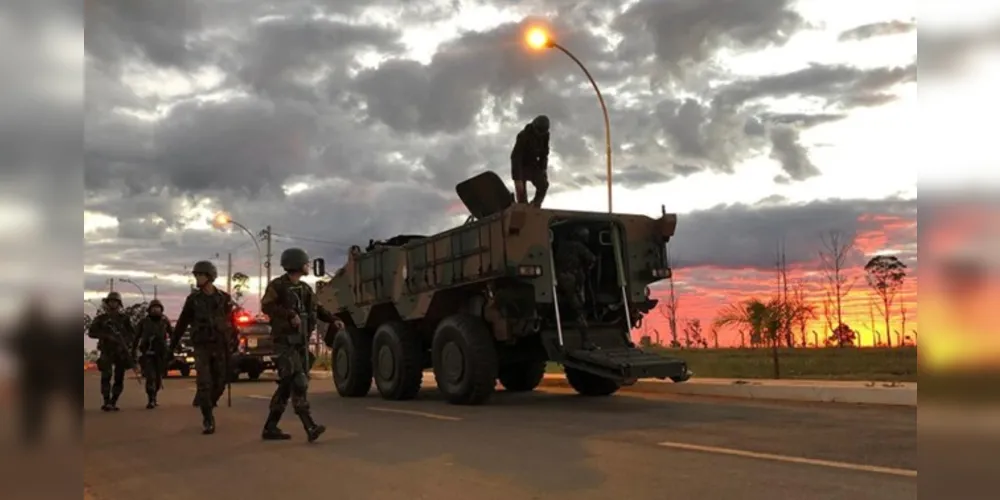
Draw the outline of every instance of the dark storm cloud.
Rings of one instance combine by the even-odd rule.
[[[806,26],[804,19],[794,9],[793,0],[765,0],[743,1],[721,0],[642,0],[628,9],[615,22],[614,27],[626,37],[618,50],[620,55],[630,59],[643,56],[649,52],[649,44],[659,60],[679,77],[693,65],[705,63],[721,48],[758,49],[785,43],[795,33]]]
[[[239,80],[261,95],[276,98],[297,98],[312,102],[327,97],[318,95],[328,87],[335,89],[348,81],[348,69],[360,70],[352,60],[359,49],[373,49],[387,55],[401,50],[398,31],[379,26],[358,25],[336,20],[314,19],[303,16],[263,21],[257,24],[251,32],[251,36],[236,49],[241,57],[233,63]],[[319,71],[330,71],[326,85],[317,86],[313,79]]]
[[[86,52],[102,64],[116,66],[127,60],[137,59],[160,66],[190,69],[203,61],[200,54],[191,48],[191,38],[201,32],[204,9],[200,0],[172,0],[168,2],[123,0],[101,0],[85,2]]]
[[[915,20],[908,21],[896,20],[891,21],[872,23],[859,26],[845,31],[840,34],[838,38],[841,41],[858,41],[876,37],[908,33],[916,30],[916,25]]]
[[[820,97],[826,99],[829,106],[848,108],[875,96],[890,96],[887,92],[897,85],[916,81],[916,62],[905,66],[865,69],[847,65],[832,65],[812,64],[805,68],[787,74],[772,75],[736,82],[723,89],[716,98],[728,105],[740,105],[749,101],[765,98],[808,97]]]
[[[822,235],[835,230],[851,236],[867,231],[881,231],[883,227],[876,217],[896,217],[915,222],[917,213],[916,200],[887,199],[883,200],[827,200],[801,204],[780,204],[768,203],[753,205],[735,204],[679,215],[677,233],[671,244],[671,254],[678,266],[713,266],[732,269],[747,268],[773,269],[776,246],[784,239],[786,247],[786,257],[789,265],[816,261]]]
[[[792,181],[802,181],[820,175],[819,169],[813,164],[808,155],[808,150],[799,143],[799,131],[786,125],[782,125],[771,128],[770,137],[772,148],[770,156],[779,162],[784,174],[778,178],[783,182]]]

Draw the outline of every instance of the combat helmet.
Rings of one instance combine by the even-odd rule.
[[[150,301],[147,307],[147,311],[148,311],[155,307],[159,307],[162,311],[164,308],[162,302],[158,299],[152,299],[154,300]]]
[[[301,248],[288,248],[281,253],[280,260],[280,266],[286,271],[291,272],[302,271],[305,266],[309,264],[309,258],[307,253]]]
[[[544,134],[549,132],[550,126],[550,122],[549,118],[545,115],[539,115],[531,121],[532,128],[538,133]]]
[[[121,305],[123,302],[122,297],[120,293],[116,291],[112,291],[102,300],[106,304],[112,301],[117,301]]]
[[[218,276],[218,272],[216,266],[211,261],[203,260],[195,263],[193,267],[192,271],[193,275],[199,273],[208,275],[210,281],[214,281]]]

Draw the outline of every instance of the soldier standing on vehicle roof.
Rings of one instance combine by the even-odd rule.
[[[269,282],[262,301],[262,311],[269,316],[276,357],[278,385],[270,401],[269,413],[262,432],[262,440],[286,440],[291,438],[277,426],[290,399],[294,410],[302,422],[309,442],[313,442],[325,431],[325,427],[313,421],[307,396],[308,389],[306,348],[307,336],[315,327],[317,318],[331,325],[337,324],[336,318],[323,307],[316,304],[313,292],[309,285],[301,280],[308,273],[309,257],[303,249],[291,248],[281,253],[280,264],[287,273]]]
[[[187,328],[191,326],[191,343],[194,348],[197,392],[196,396],[203,418],[203,434],[212,434],[216,431],[213,409],[224,392],[229,370],[231,350],[237,330],[234,315],[236,307],[230,295],[216,288],[213,283],[219,273],[211,261],[199,261],[193,266],[192,273],[196,281],[196,288],[186,299],[171,336],[170,353],[177,350],[180,338]]]
[[[138,343],[137,347],[141,369],[146,383],[146,392],[148,400],[146,408],[151,410],[157,406],[157,393],[162,387],[162,378],[167,361],[167,357],[171,352],[168,348],[167,343],[173,331],[168,319],[163,315],[163,303],[157,299],[153,299],[149,304],[147,310],[147,316],[141,320],[138,326]]]
[[[90,338],[98,339],[97,347],[100,353],[97,365],[101,374],[100,388],[103,399],[102,411],[118,411],[117,402],[123,391],[126,370],[134,367],[134,360],[132,359],[133,345],[136,336],[130,318],[123,312],[121,295],[116,291],[111,291],[102,301],[104,306],[103,311],[94,318],[88,332]]]
[[[530,203],[537,207],[541,206],[549,186],[547,171],[549,151],[549,133],[550,125],[549,118],[544,115],[539,115],[518,134],[510,156],[512,177],[515,185],[515,203],[528,203],[526,182],[530,182],[535,188],[535,194]]]
[[[557,291],[575,316],[581,336],[581,347],[586,350],[593,350],[597,348],[588,338],[588,327],[584,302],[581,296],[584,290],[587,275],[596,262],[596,258],[586,245],[589,240],[589,230],[585,227],[577,227],[572,235],[560,244],[554,258],[557,276]]]

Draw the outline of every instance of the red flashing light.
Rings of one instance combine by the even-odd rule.
[[[236,322],[240,324],[246,324],[250,322],[251,321],[251,317],[249,315],[245,314],[241,314],[236,317]]]

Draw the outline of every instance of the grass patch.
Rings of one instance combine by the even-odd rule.
[[[782,348],[778,354],[781,379],[789,379],[892,381],[917,381],[917,349],[913,347],[896,348]],[[684,349],[650,348],[653,352],[685,360],[697,378],[722,378],[769,379],[774,378],[773,358],[771,349]],[[551,362],[546,370],[552,373],[560,373],[562,368]]]

